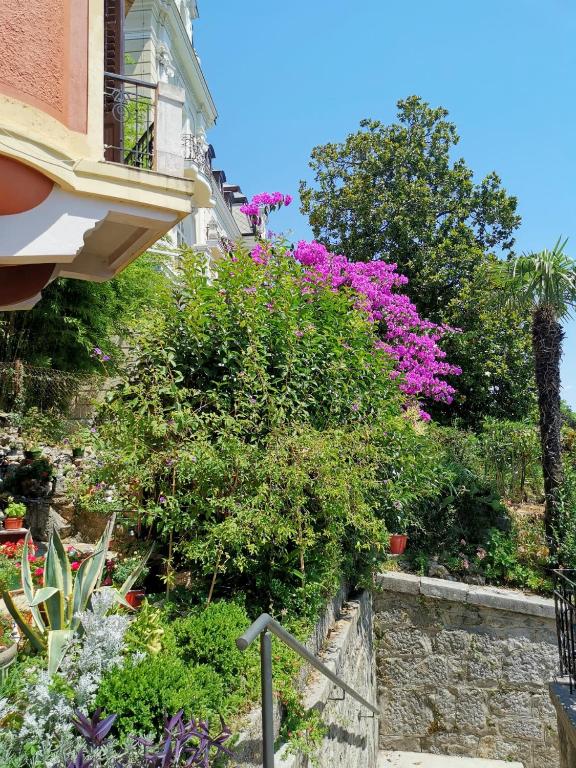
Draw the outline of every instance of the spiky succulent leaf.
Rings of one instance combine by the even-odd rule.
[[[95,553],[84,561],[76,573],[74,584],[72,603],[72,616],[71,625],[72,629],[76,629],[79,623],[78,614],[86,609],[88,605],[93,592],[100,584],[114,524],[114,516],[108,523],[103,534],[96,547]]]
[[[63,658],[69,643],[74,634],[72,630],[60,629],[59,630],[49,631],[47,639],[48,661],[48,672],[51,676],[56,672]]]
[[[119,589],[121,595],[125,596],[140,576],[146,565],[154,549],[154,544],[152,546],[146,555],[128,577]]]
[[[24,594],[29,604],[32,603],[34,596],[34,588],[29,559],[30,555],[29,545],[31,540],[31,535],[29,531],[26,535],[22,553],[21,566],[21,581]],[[31,606],[30,610],[34,621],[38,630],[42,635],[46,630],[46,626],[39,609],[35,606]]]
[[[9,592],[3,592],[2,597],[7,609],[14,620],[17,624],[24,637],[29,641],[34,649],[41,652],[45,650],[46,646],[45,638],[31,626],[28,623],[23,615],[18,608]]]
[[[44,569],[44,586],[57,589],[51,596],[45,599],[45,607],[51,630],[60,630],[66,628],[67,624],[65,596],[65,583],[69,581],[65,571],[69,566],[68,560],[58,534],[55,530],[50,534]]]
[[[33,600],[29,602],[30,607],[38,606],[59,592],[58,588],[54,587],[43,587],[36,591]]]

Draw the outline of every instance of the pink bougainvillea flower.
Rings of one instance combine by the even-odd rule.
[[[328,285],[332,290],[351,289],[356,297],[354,304],[357,309],[365,313],[370,321],[378,326],[379,339],[374,348],[388,354],[394,362],[394,369],[390,375],[392,379],[400,378],[400,390],[407,396],[407,404],[418,404],[418,399],[423,397],[439,402],[451,403],[456,389],[445,379],[462,373],[459,367],[446,362],[446,354],[439,344],[445,335],[458,331],[447,326],[441,326],[422,318],[408,296],[398,290],[408,282],[407,278],[396,271],[396,265],[381,261],[363,262],[350,262],[344,255],[332,254],[322,243],[299,241],[292,255],[305,269],[305,277],[301,289],[303,294],[313,294],[316,285]],[[271,246],[259,242],[250,253],[253,261],[263,266],[267,265],[272,255]],[[255,197],[253,202],[267,206],[276,205],[277,193],[264,193]],[[425,421],[430,421],[430,415],[419,407],[420,417]],[[295,332],[298,337],[302,332]]]

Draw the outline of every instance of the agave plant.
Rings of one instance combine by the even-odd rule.
[[[130,608],[124,597],[141,573],[152,550],[142,560],[119,589],[101,586],[106,557],[115,521],[112,517],[108,522],[94,553],[82,562],[74,577],[64,546],[55,529],[50,535],[44,567],[43,587],[34,589],[29,559],[30,533],[27,534],[22,552],[21,573],[22,588],[34,623],[29,624],[9,593],[5,591],[2,596],[7,608],[22,632],[35,650],[48,653],[48,670],[51,675],[57,670],[73,634],[80,629],[80,613],[86,610],[95,590],[110,590],[118,603]]]

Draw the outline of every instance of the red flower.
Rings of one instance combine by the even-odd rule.
[[[78,561],[74,561],[73,563],[72,561],[70,568],[74,571],[78,570],[80,566],[80,564]]]
[[[34,574],[37,576],[43,576],[44,572],[44,569],[40,567],[35,569]]]

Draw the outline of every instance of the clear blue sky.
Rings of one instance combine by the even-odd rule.
[[[195,45],[219,110],[219,124],[210,137],[217,154],[216,165],[225,169],[229,181],[240,184],[249,196],[258,192],[278,190],[297,196],[299,179],[309,177],[307,164],[311,149],[318,144],[343,139],[365,116],[392,122],[397,100],[416,93],[432,104],[446,106],[461,135],[459,151],[478,178],[495,169],[507,190],[518,197],[523,222],[517,238],[519,250],[536,250],[552,245],[560,234],[570,237],[568,249],[576,255],[576,3],[572,0],[416,0],[407,3],[388,0],[294,0],[282,3],[260,0],[240,4],[231,0],[199,0],[200,19],[195,23]],[[563,365],[564,397],[576,408],[576,322],[569,323]],[[299,213],[297,199],[291,208],[276,214],[270,226],[297,239],[310,236],[307,220]]]

